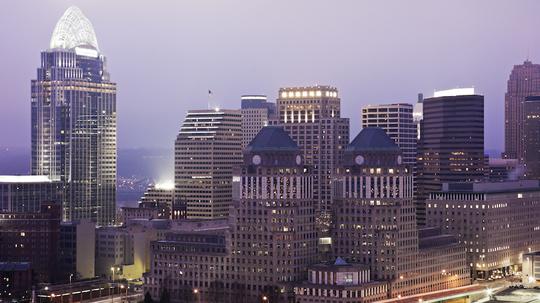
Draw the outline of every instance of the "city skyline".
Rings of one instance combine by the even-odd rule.
[[[69,5],[77,5],[93,21],[100,44],[110,60],[109,68],[121,88],[118,95],[119,148],[155,147],[172,149],[175,133],[188,109],[205,108],[208,101],[207,90],[212,89],[214,99],[222,108],[240,108],[240,96],[244,94],[267,94],[269,101],[275,101],[279,86],[326,84],[337,87],[340,91],[345,117],[351,118],[351,134],[359,131],[362,105],[403,102],[414,103],[419,92],[430,98],[434,90],[473,85],[486,99],[486,150],[495,149],[502,151],[504,142],[504,95],[508,76],[513,66],[529,59],[536,64],[538,57],[532,52],[540,43],[530,38],[540,22],[532,15],[539,3],[521,2],[519,6],[501,2],[490,2],[490,10],[484,10],[486,2],[469,3],[457,1],[433,4],[426,1],[384,4],[343,2],[333,5],[329,12],[327,3],[315,2],[307,8],[305,0],[292,3],[254,3],[239,1],[234,5],[217,2],[149,3],[126,6],[124,2],[113,2],[104,10],[100,1],[42,1],[31,6],[9,1],[1,14],[0,34],[11,42],[4,47],[0,61],[4,67],[0,80],[5,83],[3,109],[0,115],[2,147],[29,147],[30,135],[28,108],[28,80],[34,78],[39,59],[35,53],[46,49],[55,23]],[[158,119],[145,119],[146,115],[163,115]],[[121,23],[114,16],[124,12]],[[454,18],[439,18],[442,12]],[[134,77],[134,59],[138,76]],[[17,130],[8,135],[6,129]],[[328,22],[319,22],[322,16]]]

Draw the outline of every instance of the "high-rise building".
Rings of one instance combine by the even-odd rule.
[[[311,167],[313,171],[315,208],[317,216],[318,227],[322,235],[327,233],[330,222],[330,211],[333,198],[332,191],[332,177],[342,158],[343,150],[349,142],[349,118],[341,118],[341,107],[337,89],[329,86],[314,86],[310,87],[298,87],[280,88],[277,102],[278,124],[282,125],[291,137],[298,145],[302,151],[305,164]]]
[[[403,163],[402,154],[395,142],[380,128],[364,128],[345,150],[343,166],[336,177],[334,209],[335,214],[332,231],[332,242],[334,257],[341,257],[348,262],[361,263],[369,267],[372,281],[387,281],[390,297],[406,296],[424,292],[440,290],[469,284],[469,273],[465,258],[464,248],[452,237],[440,234],[433,230],[418,230],[416,225],[415,206],[413,200],[413,175],[409,167]]]
[[[441,227],[446,232],[454,235],[466,246],[467,259],[473,278],[488,279],[514,273],[522,263],[522,254],[540,249],[540,227],[537,219],[540,215],[539,203],[540,199],[540,189],[538,180],[522,180],[518,181],[485,183],[445,183],[440,192],[432,193],[427,201],[427,225]]]
[[[525,99],[524,106],[524,114],[525,118],[523,132],[523,163],[525,167],[525,175],[527,179],[540,179],[540,96],[530,96]]]
[[[423,119],[421,123],[421,136],[418,147],[418,154],[416,176],[416,188],[417,218],[420,225],[425,225],[425,200],[431,192],[440,191],[443,182],[463,182],[483,180],[485,176],[484,167],[484,96],[475,94],[472,88],[465,89],[455,89],[435,92],[434,97],[423,100]]]
[[[241,285],[247,294],[253,298],[271,297],[276,294],[292,295],[291,283],[302,281],[307,278],[307,267],[316,261],[317,243],[313,202],[313,179],[309,167],[304,165],[302,151],[281,126],[270,126],[262,129],[243,152],[243,164],[235,174],[235,184],[239,189],[239,198],[232,217],[235,226],[231,236],[232,248],[232,261],[236,270],[235,281]]]
[[[526,97],[540,94],[540,64],[533,64],[531,61],[527,60],[522,64],[514,66],[507,83],[507,91],[505,95],[505,151],[504,158],[518,159],[521,164],[524,158],[524,125],[525,117],[524,106]]]
[[[54,180],[60,180],[66,184],[65,202],[63,210],[65,220],[93,219],[99,225],[109,225],[115,223],[117,149],[116,144],[116,84],[110,81],[105,58],[100,51],[94,31],[90,22],[77,7],[70,7],[59,20],[52,35],[49,49],[41,52],[41,65],[37,71],[37,79],[31,82],[31,100],[32,174],[37,175],[45,175]]]
[[[274,118],[276,113],[276,107],[275,103],[267,102],[267,97],[264,95],[245,95],[241,97],[242,127],[242,148],[245,148],[258,133],[262,128],[269,125],[269,120]]]
[[[40,212],[42,203],[47,202],[51,202],[62,203],[63,199],[64,188],[61,181],[53,181],[47,176],[4,176],[0,175],[0,212],[27,213]]]
[[[175,185],[174,204],[181,206],[185,206],[187,218],[211,219],[228,216],[232,198],[232,168],[241,164],[242,155],[241,148],[242,141],[241,114],[240,110],[216,110],[193,110],[188,112],[177,137],[175,144]]]
[[[398,145],[402,152],[404,164],[409,165],[413,167],[416,161],[417,145],[417,134],[416,125],[413,118],[413,105],[405,103],[397,103],[393,104],[371,105],[362,108],[362,128],[373,127],[378,127],[383,129],[389,136]]]

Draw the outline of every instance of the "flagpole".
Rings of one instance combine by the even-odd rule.
[[[211,103],[210,105],[211,101],[212,92],[209,88],[208,93],[208,98],[207,105],[207,109],[211,109]]]

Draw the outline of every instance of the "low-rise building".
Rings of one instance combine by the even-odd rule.
[[[164,238],[151,243],[150,249],[152,262],[149,270],[144,277],[145,293],[148,292],[154,299],[158,299],[166,288],[172,302],[183,302],[195,299],[204,299],[204,302],[215,302],[214,297],[225,295],[225,290],[230,290],[237,287],[232,281],[234,270],[231,265],[230,254],[230,232],[227,220],[219,219],[215,220],[190,220],[178,222],[171,230],[165,233]],[[232,295],[230,291],[227,295]]]
[[[82,219],[78,221],[62,222],[60,225],[59,256],[59,265],[61,269],[63,281],[68,281],[70,276],[74,279],[87,279],[95,277],[95,251],[96,253],[95,242],[96,224],[88,219]]]
[[[0,213],[0,260],[3,262],[29,262],[35,276],[36,282],[55,282],[58,278],[59,274],[58,261],[58,244],[60,232],[60,225],[62,213],[61,205],[52,203],[41,203],[41,209],[39,213]]]
[[[523,254],[522,273],[522,282],[530,286],[538,286],[540,283],[540,251],[536,251],[535,252],[531,252]]]
[[[142,220],[133,220],[129,226],[121,226],[101,227],[96,230],[96,276],[106,277],[114,280],[121,279],[134,280],[141,279],[144,273],[150,270],[151,257],[150,244],[153,241],[158,240],[163,231],[168,229],[170,225],[168,220]]]
[[[295,302],[302,303],[309,303],[313,302],[322,303],[351,303],[374,302],[387,299],[389,290],[388,283],[383,281],[372,281],[369,267],[361,264],[350,264],[340,258],[336,258],[335,262],[328,264],[316,264],[308,268],[308,280],[295,287]]]
[[[467,262],[471,269],[473,278],[484,279],[495,278],[513,272],[522,262],[523,253],[540,250],[540,188],[537,180],[521,180],[517,181],[485,183],[456,183],[444,184],[441,192],[432,193],[426,203],[428,226],[441,227],[444,232],[455,235],[466,248],[467,254]]]

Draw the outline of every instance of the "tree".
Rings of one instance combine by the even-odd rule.
[[[146,292],[146,293],[144,297],[144,303],[153,303],[153,300],[149,292]]]

